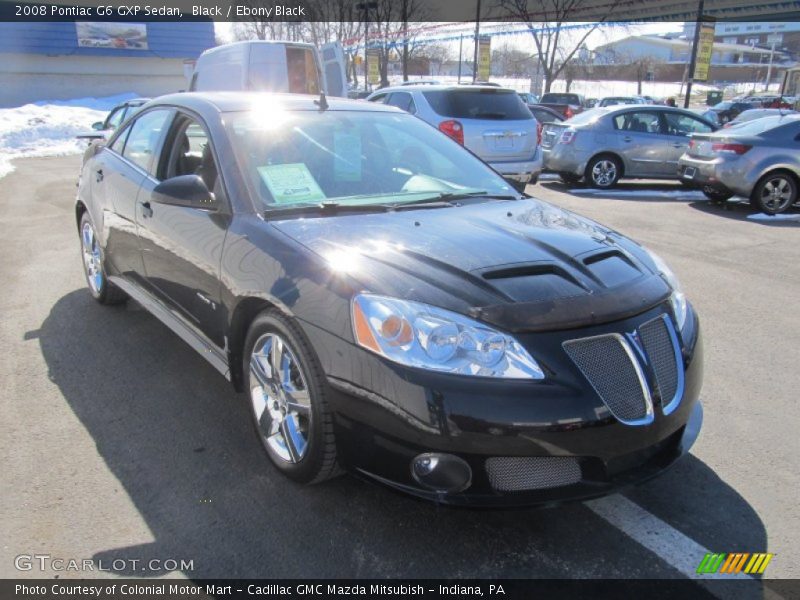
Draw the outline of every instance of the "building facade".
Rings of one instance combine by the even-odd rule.
[[[210,22],[87,23],[59,22],[25,23],[0,23],[0,107],[11,107],[42,100],[63,100],[86,97],[100,97],[132,92],[142,96],[151,97],[187,89],[193,62],[203,51],[215,45],[214,24]]]

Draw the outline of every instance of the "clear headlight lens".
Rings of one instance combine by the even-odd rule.
[[[544,379],[544,373],[538,364],[515,339],[460,314],[420,303],[369,294],[359,294],[352,301],[353,326],[356,342],[363,347],[398,363],[409,366],[456,374],[488,377],[526,379]]]
[[[672,271],[660,257],[651,251],[647,250],[648,254],[655,264],[657,269],[662,277],[672,289],[673,291],[670,297],[670,301],[679,331],[682,330],[685,324],[688,312],[688,304],[687,299],[681,288],[680,282]]]

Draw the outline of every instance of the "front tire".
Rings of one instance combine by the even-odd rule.
[[[102,251],[92,223],[87,212],[84,212],[81,218],[79,227],[84,273],[90,293],[95,300],[104,305],[110,305],[119,304],[126,301],[128,295],[108,281],[104,268]]]
[[[784,212],[798,201],[798,184],[793,176],[783,171],[776,171],[763,176],[756,185],[751,196],[751,200],[759,210],[769,215],[776,215]]]
[[[268,457],[274,466],[289,478],[304,484],[321,482],[338,474],[336,448],[331,415],[327,400],[327,391],[321,366],[300,328],[291,320],[275,310],[269,310],[258,315],[251,324],[245,343],[244,364],[252,417],[257,435]]]
[[[608,189],[612,188],[616,185],[622,174],[622,165],[618,158],[611,155],[600,155],[590,160],[586,167],[585,176],[586,182],[597,188],[604,189]]]

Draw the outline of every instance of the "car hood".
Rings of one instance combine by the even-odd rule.
[[[543,331],[602,323],[638,314],[665,300],[671,292],[641,247],[624,237],[589,220],[534,199],[497,201],[445,208],[271,221],[275,227],[318,255],[331,275],[351,277],[359,290],[425,302],[467,314],[511,331]]]

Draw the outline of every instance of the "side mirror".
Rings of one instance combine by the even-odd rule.
[[[97,122],[93,123],[91,127],[94,130],[103,130],[104,128],[102,120]]]
[[[177,176],[163,181],[152,190],[151,200],[156,203],[177,206],[213,210],[217,209],[217,203],[213,193],[208,188],[202,178],[195,174]]]

